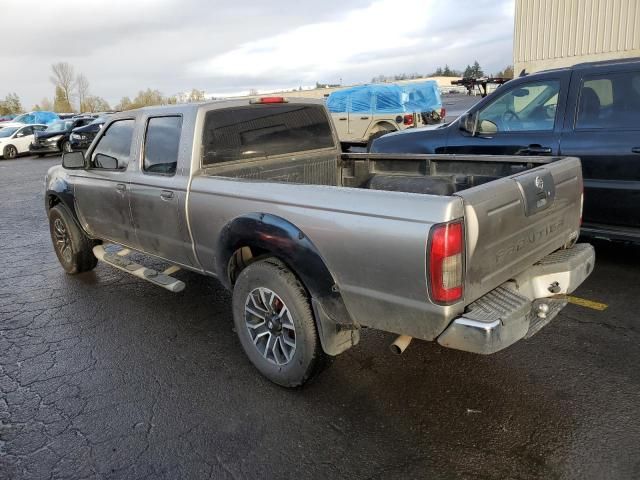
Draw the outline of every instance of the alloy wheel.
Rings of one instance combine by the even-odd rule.
[[[278,366],[286,365],[293,358],[296,348],[296,334],[290,310],[276,293],[266,287],[258,287],[249,293],[245,302],[245,323],[254,346],[267,361]]]
[[[54,230],[55,244],[60,254],[66,262],[72,262],[72,255],[71,240],[69,236],[68,232],[64,223],[59,217],[54,220]]]

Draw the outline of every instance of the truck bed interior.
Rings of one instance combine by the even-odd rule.
[[[316,185],[328,185],[446,196],[504,177],[520,173],[540,165],[554,161],[555,157],[497,156],[472,156],[405,154],[378,154],[354,153],[337,155],[333,153],[320,152],[306,154],[295,157],[247,160],[208,167],[205,171],[205,175]]]

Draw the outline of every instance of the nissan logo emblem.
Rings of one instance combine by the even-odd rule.
[[[540,176],[536,176],[535,181],[535,185],[539,190],[543,190],[544,186],[544,182],[542,178]]]

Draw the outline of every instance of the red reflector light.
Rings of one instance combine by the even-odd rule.
[[[441,108],[440,111],[440,117],[443,121],[445,119],[446,115],[446,110],[445,108]]]
[[[463,295],[463,259],[464,237],[463,225],[460,220],[452,223],[440,224],[433,227],[430,236],[428,256],[429,261],[428,265],[431,297],[434,302],[444,304],[450,304],[461,299]]]
[[[283,103],[287,103],[288,101],[283,97],[277,97],[273,96],[275,97],[262,97],[250,100],[251,105],[252,104],[266,104]]]
[[[413,125],[414,122],[414,118],[412,114],[406,114],[405,116],[404,114],[403,121],[404,125]]]

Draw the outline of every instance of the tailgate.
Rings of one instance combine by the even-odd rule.
[[[532,169],[525,172],[500,179],[457,193],[464,201],[467,249],[465,287],[465,303],[468,304],[505,282],[578,236],[580,224],[582,193],[582,176],[580,160],[571,156]]]

